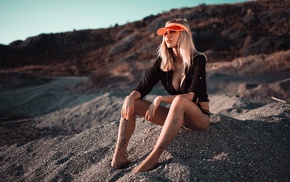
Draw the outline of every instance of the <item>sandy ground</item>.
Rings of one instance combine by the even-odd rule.
[[[290,124],[290,104],[272,103],[249,111],[241,117],[249,117],[245,120],[239,120],[220,114],[212,114],[212,122],[206,131],[181,131],[161,157],[159,166],[150,172],[134,174],[130,171],[139,164],[148,154],[153,147],[161,128],[142,119],[138,119],[135,133],[128,148],[128,155],[131,162],[126,169],[114,170],[109,166],[116,141],[118,126],[117,121],[99,125],[83,131],[77,134],[71,134],[67,135],[57,131],[58,135],[41,138],[25,144],[4,145],[0,149],[0,177],[5,181],[102,181],[197,181],[270,181],[289,181],[290,149],[289,134]]]
[[[242,60],[237,60],[233,63],[213,64],[208,64],[208,85],[211,115],[211,125],[204,131],[190,131],[182,130],[163,154],[156,169],[144,173],[132,174],[131,171],[146,157],[153,147],[161,130],[160,126],[153,125],[141,118],[137,119],[136,129],[128,148],[128,155],[131,162],[125,169],[115,170],[110,167],[110,163],[116,142],[118,127],[119,114],[124,96],[129,92],[131,88],[122,90],[102,89],[88,93],[81,93],[76,89],[76,85],[87,80],[87,78],[48,78],[34,77],[30,75],[5,75],[8,81],[2,80],[0,91],[0,181],[290,181],[290,126],[289,81],[289,69],[277,70],[275,78],[265,70],[260,72],[251,71],[249,67],[241,66],[247,73],[234,71],[238,61],[240,65],[244,65]],[[162,93],[158,87],[146,98],[151,100],[157,95]],[[275,100],[271,97],[278,98],[282,101]]]

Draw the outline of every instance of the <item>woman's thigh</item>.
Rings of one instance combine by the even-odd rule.
[[[199,130],[205,129],[208,127],[209,123],[210,120],[208,116],[204,114],[198,106],[190,100],[186,99],[184,99],[183,103],[185,104],[184,111],[184,127],[192,129],[201,129]]]
[[[169,110],[169,108],[165,107],[160,105],[156,110],[155,114],[152,119],[153,120],[149,120],[152,122],[159,125],[163,125],[168,114]],[[146,100],[138,99],[140,100],[135,100],[135,104],[134,113],[137,115],[141,115],[139,116],[145,117],[145,115],[148,109],[152,102]]]

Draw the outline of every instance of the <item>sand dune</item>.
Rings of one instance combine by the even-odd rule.
[[[77,93],[72,90],[74,85],[88,79],[85,77],[64,77],[52,78],[40,77],[28,74],[10,74],[12,75],[7,76],[11,78],[1,83],[2,88],[0,96],[0,118],[6,118],[11,116],[31,117],[44,114],[67,107],[78,105],[84,102],[88,101],[97,96],[98,93],[94,94],[85,94]],[[8,75],[6,74],[0,74],[3,75]]]
[[[126,169],[114,170],[109,166],[115,145],[118,127],[119,110],[122,102],[122,97],[111,93],[104,93],[85,103],[53,112],[49,114],[32,118],[25,124],[35,130],[25,130],[35,137],[22,141],[16,138],[15,144],[9,143],[0,147],[0,177],[5,181],[121,181],[165,181],[169,180],[176,181],[195,181],[200,180],[209,181],[214,180],[223,181],[227,180],[244,181],[248,180],[253,181],[288,181],[290,177],[289,173],[290,159],[290,139],[290,105],[276,102],[254,107],[248,103],[237,97],[222,95],[210,95],[212,110],[212,123],[206,131],[181,131],[165,153],[161,157],[159,167],[149,172],[132,175],[131,170],[142,161],[154,146],[161,128],[142,119],[138,119],[135,133],[128,149],[129,158],[132,162]]]
[[[133,85],[122,86],[122,90],[112,88],[118,87],[117,82],[107,88],[95,89],[89,92],[81,92],[78,88],[81,81],[84,85],[88,78],[46,78],[29,75],[9,75],[14,81],[2,79],[0,90],[0,177],[1,181],[290,181],[290,132],[289,76],[288,63],[281,69],[267,71],[268,67],[263,70],[256,71],[249,68],[253,65],[259,63],[245,64],[251,57],[229,63],[208,63],[208,83],[211,117],[211,123],[208,129],[204,131],[181,131],[161,157],[157,168],[146,173],[132,174],[131,170],[144,159],[153,147],[162,128],[138,118],[136,130],[128,148],[128,155],[131,162],[125,169],[115,170],[110,167],[110,163],[116,142],[119,114],[124,96],[129,93]],[[165,93],[158,87],[146,98],[151,100],[157,95]],[[273,97],[281,100],[274,100]],[[253,60],[258,60],[258,56]]]
[[[1,178],[5,181],[77,181],[164,181],[168,180],[179,181],[193,181],[200,180],[209,181],[214,180],[223,181],[227,180],[244,181],[288,181],[290,177],[289,172],[290,158],[289,154],[290,148],[289,138],[290,120],[290,104],[271,103],[245,113],[244,117],[248,116],[247,120],[239,120],[220,114],[212,114],[212,123],[206,131],[181,131],[165,153],[161,157],[159,167],[149,172],[132,175],[131,171],[150,151],[155,143],[161,128],[142,119],[138,119],[135,134],[128,148],[129,159],[133,161],[126,169],[114,170],[109,166],[115,144],[118,125],[117,121],[104,124],[85,130],[78,134],[64,136],[46,137],[23,145],[17,144],[9,146],[2,146],[0,152],[0,160],[1,164],[0,171]]]

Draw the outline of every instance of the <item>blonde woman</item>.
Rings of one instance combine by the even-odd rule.
[[[126,150],[130,139],[135,128],[136,115],[141,116],[150,121],[156,124],[163,126],[160,134],[155,146],[151,152],[143,162],[133,170],[134,173],[148,171],[153,169],[157,166],[159,158],[182,127],[189,129],[194,129],[203,130],[207,128],[209,124],[210,118],[207,90],[206,89],[206,76],[205,67],[207,59],[204,54],[197,52],[193,43],[191,31],[186,20],[182,19],[174,19],[167,22],[165,27],[158,29],[157,34],[164,37],[161,44],[160,44],[156,61],[146,74],[143,80],[125,99],[121,111],[121,117],[118,136],[117,143],[111,166],[118,169],[124,167],[128,162],[126,155]],[[165,96],[158,96],[151,102],[142,99],[149,93],[152,89],[160,80],[166,90],[171,95]],[[160,105],[161,102],[169,103],[170,107],[168,108]]]

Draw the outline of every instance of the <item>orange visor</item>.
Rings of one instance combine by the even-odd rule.
[[[177,23],[170,23],[166,24],[166,26],[162,28],[159,28],[157,31],[157,35],[162,36],[164,35],[167,30],[180,31],[184,31],[185,29],[188,33],[188,31],[187,27],[181,24]]]

